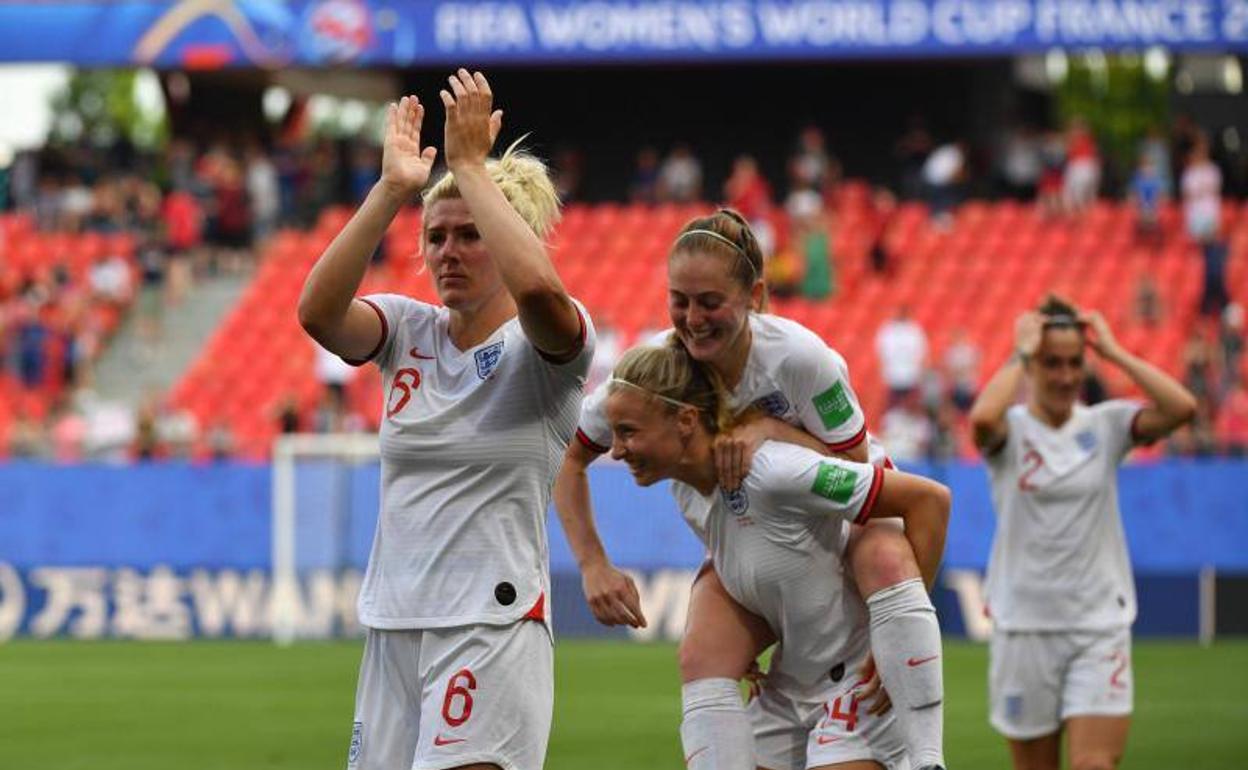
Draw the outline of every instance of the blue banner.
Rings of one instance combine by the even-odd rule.
[[[151,464],[123,467],[10,463],[0,467],[0,641],[13,635],[180,639],[195,637],[265,637],[271,632],[271,472],[268,466]],[[1243,460],[1182,461],[1126,466],[1120,473],[1120,502],[1139,589],[1138,633],[1194,635],[1200,626],[1198,572],[1208,566],[1227,573],[1248,573],[1248,498],[1241,493],[1248,466]],[[598,526],[612,560],[634,574],[651,627],[637,633],[597,625],[583,601],[577,568],[553,512],[550,519],[553,615],[557,634],[677,638],[683,628],[690,584],[705,550],[686,527],[664,485],[638,489],[624,467],[601,461],[590,470]],[[295,613],[301,636],[318,637],[358,634],[353,604],[367,558],[378,504],[379,468],[311,461],[299,464],[296,474],[298,596]],[[981,465],[953,464],[910,468],[951,486],[954,502],[944,569],[935,599],[945,632],[982,639],[989,629],[983,613],[982,577],[994,526],[986,476]]]
[[[626,62],[642,63],[701,60],[751,60],[998,56],[1060,48],[1139,48],[1160,45],[1173,50],[1248,51],[1248,0],[550,0],[401,2],[393,0],[243,0],[228,2],[129,0],[108,3],[82,0],[66,2],[11,2],[0,5],[0,61],[66,61],[85,66],[150,65],[164,68],[260,67],[366,65],[480,65],[493,63]]]

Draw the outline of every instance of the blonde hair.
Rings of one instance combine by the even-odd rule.
[[[622,387],[629,387],[644,391],[656,397],[666,411],[672,413],[678,408],[673,402],[686,404],[697,409],[703,426],[712,434],[728,430],[735,422],[730,410],[728,393],[719,374],[711,367],[696,361],[673,335],[665,347],[642,346],[634,348],[625,353],[615,366],[609,392],[614,393]]]
[[[764,274],[764,257],[761,248],[746,219],[738,212],[729,208],[721,208],[709,216],[695,218],[686,223],[674,241],[669,254],[669,260],[678,253],[706,253],[719,255],[730,261],[732,278],[747,292]],[[760,305],[754,309],[761,312],[767,310],[768,298],[765,286]]]
[[[518,147],[525,137],[521,137],[508,148],[501,158],[486,160],[486,169],[491,179],[500,189],[508,202],[539,238],[546,238],[560,218],[560,202],[544,161]],[[438,181],[422,193],[423,204],[426,209],[437,201],[461,198],[452,173],[448,170]]]

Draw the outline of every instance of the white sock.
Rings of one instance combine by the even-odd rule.
[[[932,765],[944,766],[943,749],[943,668],[941,636],[934,608],[921,580],[916,578],[878,591],[866,600],[870,615],[870,637],[872,650],[884,687],[890,694],[913,767]]]
[[[747,717],[737,682],[727,678],[705,678],[682,685],[683,717],[680,732],[687,770],[754,770],[755,764],[752,727]]]

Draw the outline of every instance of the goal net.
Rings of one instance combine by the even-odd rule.
[[[380,462],[377,436],[368,434],[296,434],[279,437],[274,446],[272,464],[271,547],[272,589],[270,606],[273,638],[278,644],[289,644],[298,639],[316,639],[357,634],[355,600],[368,557],[379,504]]]

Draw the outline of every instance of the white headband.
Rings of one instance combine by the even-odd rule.
[[[689,407],[701,411],[699,407],[689,403],[670,398],[654,392],[648,389],[629,381],[613,376],[609,379],[609,384],[616,384],[628,386],[672,405],[679,407]]]
[[[730,246],[744,259],[751,270],[751,274],[756,281],[758,278],[758,269],[755,267],[742,247],[727,237],[717,232],[707,229],[691,229],[681,234],[677,239],[677,244],[686,237],[694,234],[709,236],[722,242]]]

